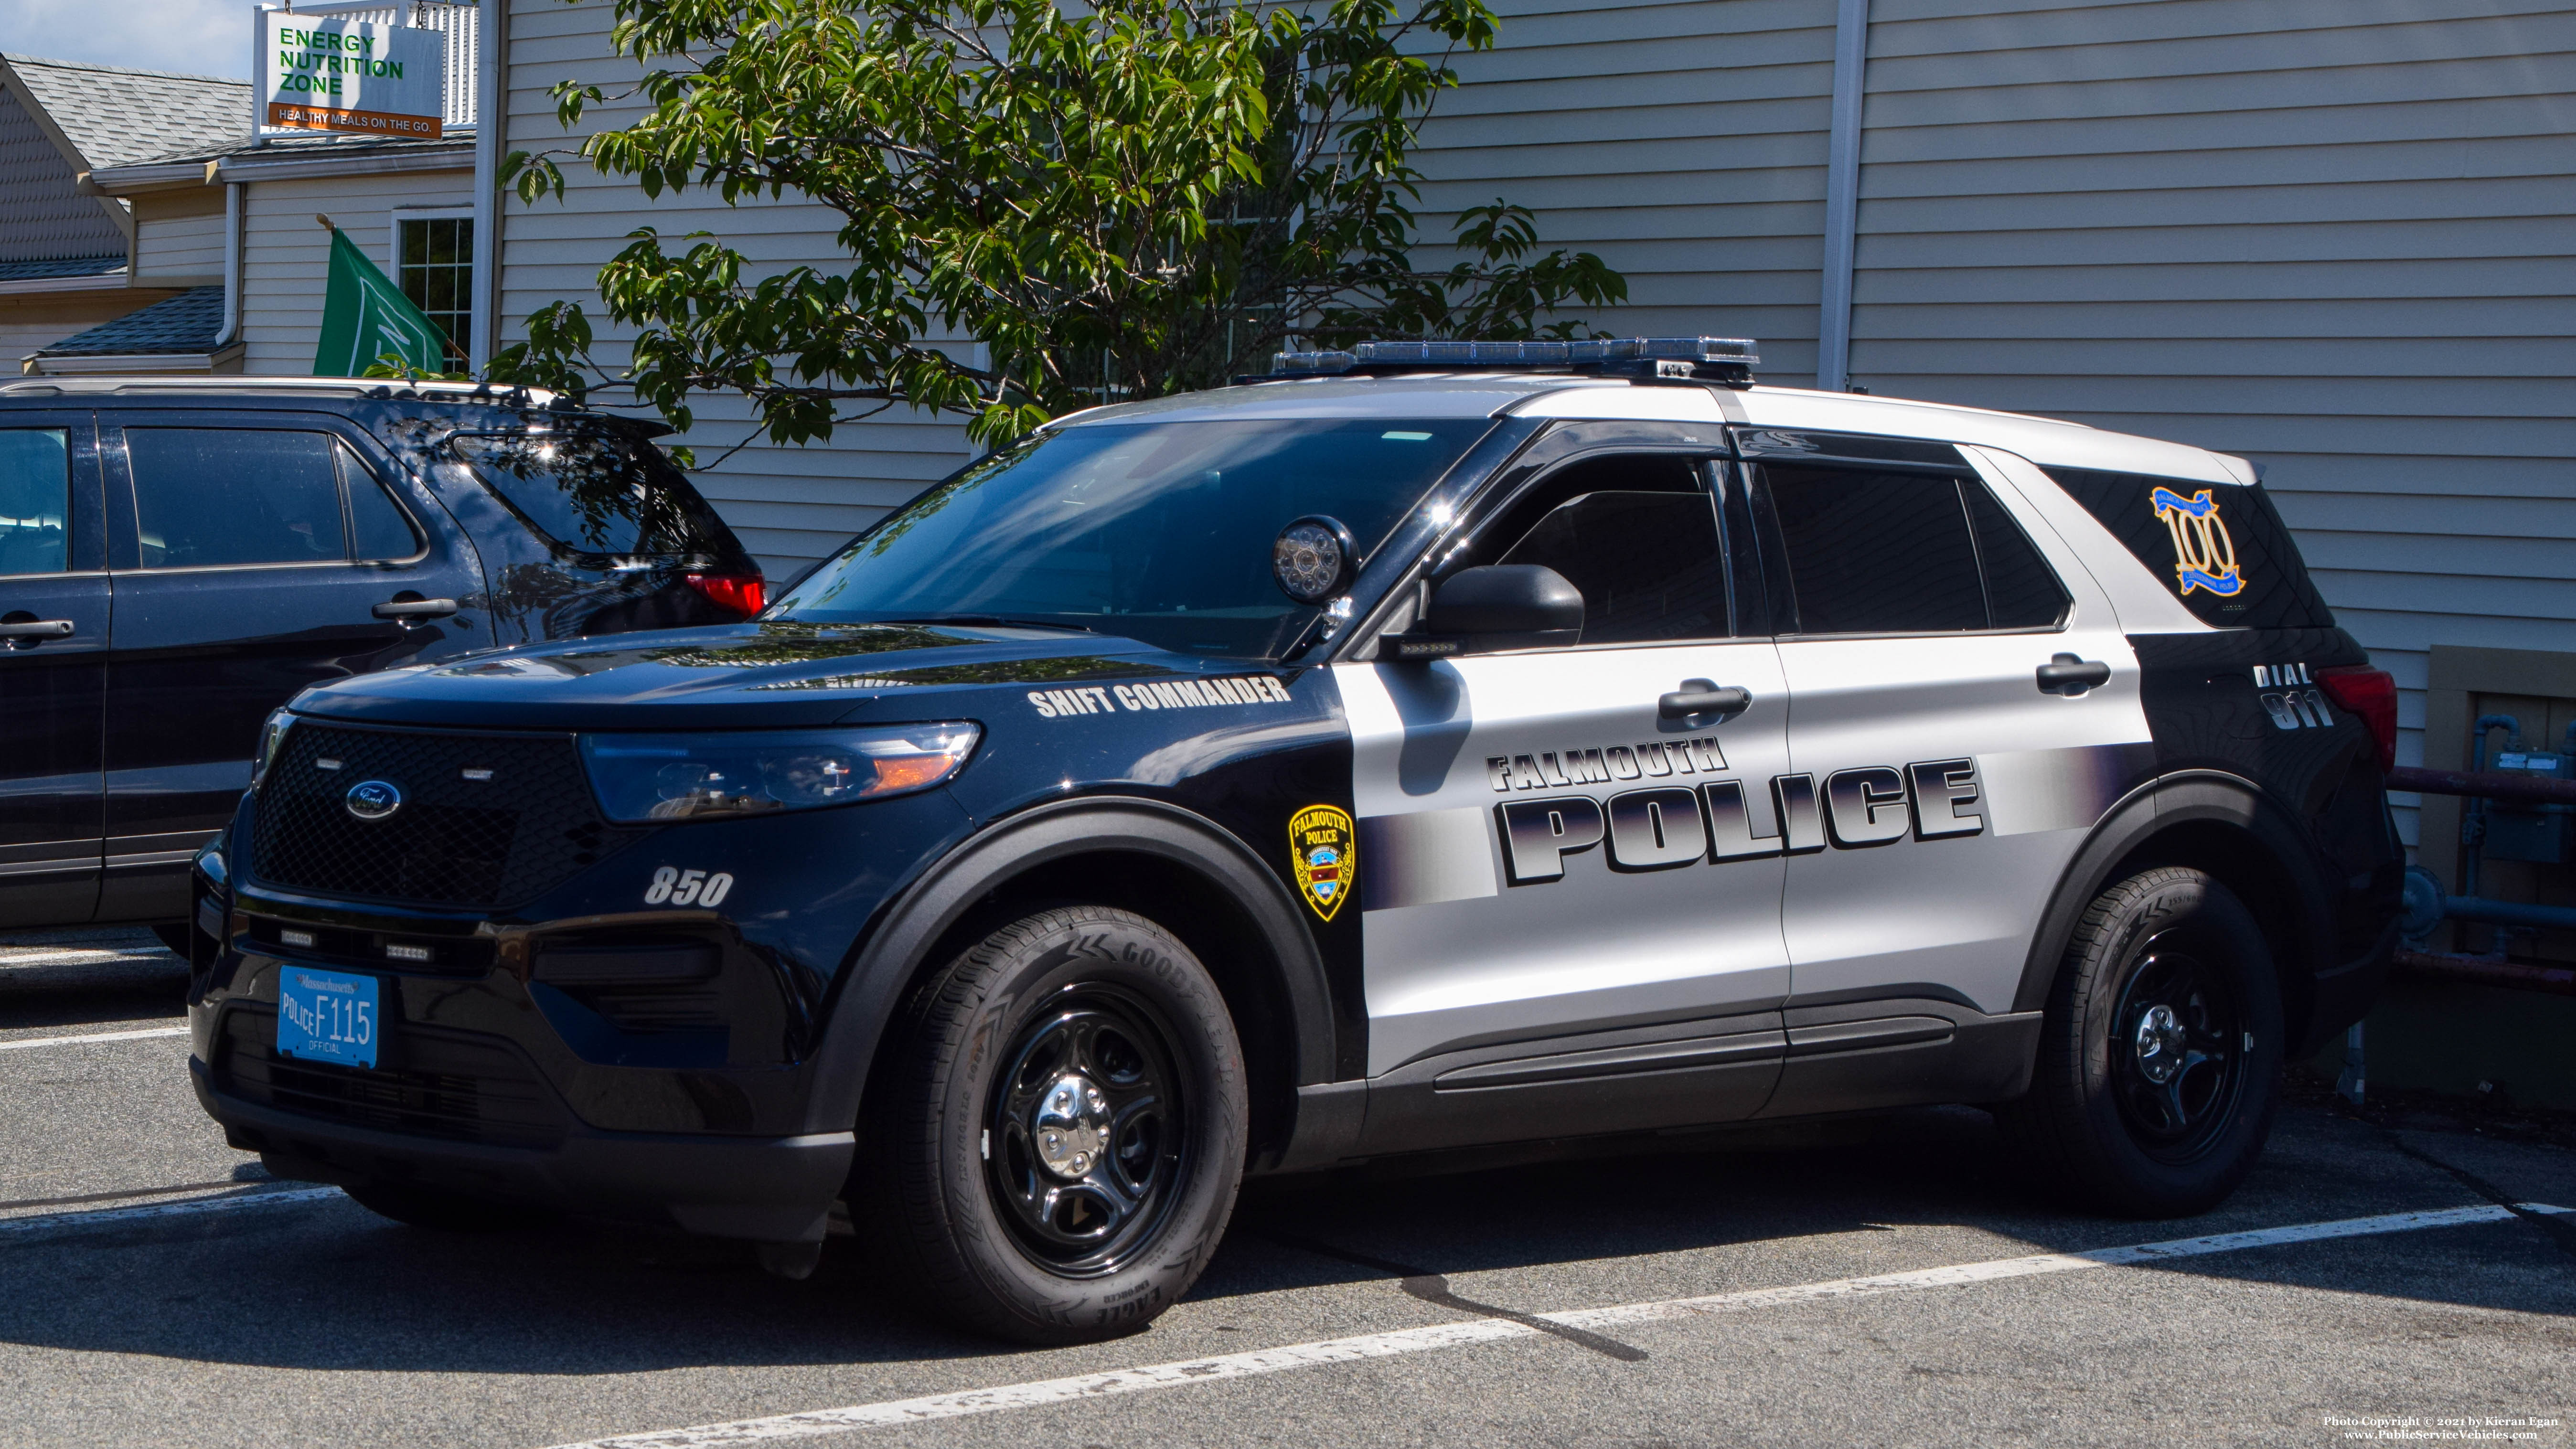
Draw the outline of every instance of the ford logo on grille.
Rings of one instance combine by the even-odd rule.
[[[372,821],[386,818],[400,810],[404,798],[400,788],[388,781],[371,779],[354,784],[344,795],[344,805],[348,812],[359,819]]]

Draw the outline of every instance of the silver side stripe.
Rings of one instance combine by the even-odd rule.
[[[168,850],[106,856],[106,863],[109,868],[146,866],[185,863],[193,859],[197,852],[195,848]]]
[[[22,862],[0,863],[0,877],[7,877],[73,871],[94,871],[100,868],[101,856],[90,854],[81,856]]]
[[[1480,806],[1362,818],[1357,822],[1360,895],[1364,910],[1387,909],[1493,896],[1499,893],[1489,832],[1490,812]]]
[[[1985,789],[1985,808],[1992,833],[1999,836],[2092,828],[2120,797],[2155,769],[2155,749],[2150,742],[2129,743],[1980,755],[1975,758]]]

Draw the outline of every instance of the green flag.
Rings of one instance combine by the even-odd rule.
[[[324,314],[313,370],[315,376],[356,377],[389,352],[424,374],[445,372],[448,346],[445,332],[428,318],[336,227],[333,231]]]

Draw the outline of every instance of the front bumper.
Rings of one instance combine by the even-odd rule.
[[[851,1132],[772,1138],[603,1132],[574,1125],[543,1147],[428,1139],[261,1105],[221,1090],[205,1061],[191,1060],[192,1084],[204,1109],[222,1125],[231,1146],[260,1153],[269,1170],[282,1178],[338,1184],[397,1182],[555,1208],[581,1215],[673,1226],[692,1233],[775,1242],[820,1241],[851,1164],[855,1144]]]

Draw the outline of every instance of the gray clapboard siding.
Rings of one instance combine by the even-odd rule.
[[[1558,0],[1502,0],[1497,48],[1450,58],[1462,85],[1438,98],[1414,157],[1425,174],[1420,236],[1446,239],[1457,210],[1503,197],[1538,212],[1541,248],[1595,251],[1629,280],[1629,305],[1580,313],[1584,322],[1615,333],[1752,335],[1762,341],[1763,374],[1788,379],[1813,375],[1823,212],[1825,132],[1831,87],[1832,0],[1677,0],[1670,3],[1587,4]],[[1443,248],[1425,246],[1420,260],[1436,266],[1448,260]]]
[[[731,397],[696,398],[696,422],[685,438],[702,465],[693,480],[774,578],[790,575],[972,456],[958,421],[893,414],[837,430],[830,441],[792,448],[757,441],[716,462],[751,432],[748,405]],[[524,206],[512,197],[501,202],[499,321],[503,343],[521,338],[528,313],[559,298],[581,301],[599,329],[598,359],[614,368],[633,332],[608,325],[595,288],[598,269],[629,244],[628,232],[649,224],[677,251],[690,231],[708,231],[742,252],[755,268],[805,264],[830,269],[847,263],[835,242],[839,215],[801,198],[747,200],[737,207],[700,188],[648,199],[629,181],[600,177],[574,158],[563,157],[567,197]],[[611,53],[607,34],[614,17],[605,1],[511,0],[503,149],[574,151],[584,134],[640,115],[636,104],[596,106],[574,134],[561,129],[549,89],[558,80],[574,79],[615,90],[631,82],[638,68]]]
[[[1852,372],[1873,390],[2043,413],[2256,457],[2338,617],[2401,681],[2401,759],[2419,758],[2426,650],[2440,641],[2567,649],[2576,599],[2576,271],[2576,7],[2559,0],[2372,0],[2087,4],[2056,0],[1878,0],[1870,45]]]

